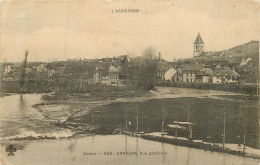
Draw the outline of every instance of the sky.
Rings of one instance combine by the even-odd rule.
[[[47,61],[64,60],[76,58],[87,59],[120,56],[118,55],[128,54],[133,57],[141,55],[146,48],[153,47],[157,52],[161,52],[162,57],[169,61],[180,58],[191,58],[193,55],[193,43],[198,33],[200,33],[205,44],[205,51],[217,51],[231,48],[238,45],[246,43],[252,40],[259,40],[259,5],[257,1],[253,0],[156,0],[134,0],[130,1],[116,0],[95,0],[90,1],[78,0],[74,1],[64,0],[48,1],[24,0],[10,1],[2,0],[0,3],[0,62],[21,62],[24,58],[25,50],[29,50],[28,61]],[[131,13],[111,13],[116,9],[139,9],[141,12]]]

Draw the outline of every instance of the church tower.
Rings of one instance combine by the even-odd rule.
[[[194,42],[194,49],[193,56],[195,57],[200,55],[202,51],[203,53],[204,49],[204,43],[200,35],[200,33],[198,33],[198,35],[195,41]]]

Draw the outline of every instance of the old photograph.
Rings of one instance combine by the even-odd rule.
[[[258,0],[0,0],[0,165],[260,165],[260,159],[259,50],[260,19],[259,14],[260,8]]]

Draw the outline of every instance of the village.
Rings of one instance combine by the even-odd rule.
[[[165,81],[185,84],[189,83],[204,84],[243,84],[256,85],[258,80],[257,67],[258,69],[258,61],[254,51],[258,52],[254,46],[258,45],[259,41],[252,41],[241,46],[239,50],[235,50],[235,53],[230,53],[230,51],[226,51],[208,52],[204,51],[204,42],[199,32],[193,44],[193,57],[188,59],[175,59],[171,62],[164,60],[160,52],[155,56],[156,66],[152,71],[146,71],[150,74],[155,74],[157,83]],[[142,58],[141,56],[131,57],[128,55],[122,55],[117,57],[96,59],[68,59],[67,61],[43,62],[28,62],[25,68],[25,82],[34,82],[38,84],[43,84],[48,87],[51,91],[60,90],[58,86],[66,84],[68,90],[73,92],[78,91],[84,92],[90,84],[99,84],[113,86],[126,86],[143,76],[137,76],[129,72],[135,72],[133,69]],[[2,82],[19,82],[21,75],[21,67],[23,67],[23,63],[4,63],[2,66],[1,78]]]
[[[176,0],[166,1],[105,0],[99,1],[68,1],[64,0],[51,3],[47,1],[28,1],[0,0],[0,121],[0,165],[24,164],[29,165],[63,164],[68,165],[104,165],[124,164],[175,165],[190,164],[199,165],[260,164],[260,106],[259,91],[260,87],[259,60],[259,4],[255,1],[230,1],[210,0],[180,1]]]

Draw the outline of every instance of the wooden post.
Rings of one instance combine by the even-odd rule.
[[[128,123],[127,118],[127,109],[126,111],[126,120],[125,127],[126,131],[128,128],[128,124],[127,121]]]
[[[192,129],[190,123],[189,109],[187,107],[188,111],[188,127],[189,135],[189,139],[193,138],[192,137]]]
[[[190,127],[190,125],[189,112],[189,111],[188,109],[188,129],[189,133],[191,128]]]
[[[93,111],[92,112],[92,124],[94,124]]]
[[[257,87],[256,85],[257,89],[257,96],[259,96],[259,81],[257,77]]]
[[[192,139],[192,126],[191,124],[190,131],[189,138]]]
[[[161,134],[163,138],[164,130],[164,117],[163,115],[162,127],[162,131]]]
[[[163,96],[163,101],[162,114],[163,119],[162,122],[162,128],[161,135],[163,138],[164,130],[164,112],[165,114],[164,110],[165,112],[164,107],[164,93]]]
[[[225,146],[225,112],[224,110],[223,119],[224,126],[223,133],[223,149]]]
[[[138,133],[139,129],[139,116],[138,112],[139,114],[138,110],[138,106],[136,106],[137,110],[137,120],[136,118],[137,122],[136,130]]]
[[[177,134],[177,126],[176,124],[175,131],[175,137],[177,140],[178,135]]]
[[[150,121],[149,119],[148,130],[148,134],[149,136],[150,128]]]
[[[243,144],[244,142],[244,147],[243,152],[245,152],[246,146],[246,131],[245,129],[244,136],[244,140]]]

